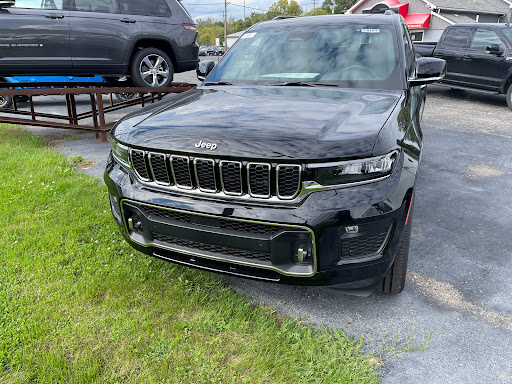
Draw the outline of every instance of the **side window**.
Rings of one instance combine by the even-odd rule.
[[[69,2],[69,9],[73,11],[89,12],[106,13],[129,13],[129,4],[127,0],[65,0]]]
[[[63,0],[17,0],[15,4],[16,8],[39,9],[52,10],[63,10]]]
[[[477,29],[472,43],[470,47],[473,49],[483,51],[485,52],[487,47],[491,44],[496,44],[503,48],[504,48],[504,44],[498,35],[494,31],[481,29]]]
[[[402,29],[403,35],[404,45],[406,64],[407,76],[413,76],[415,68],[414,51],[413,45],[410,36],[408,29],[405,25],[402,25]]]
[[[443,41],[443,47],[457,47],[462,48],[466,47],[468,38],[470,34],[470,28],[452,28],[448,30],[448,31]]]
[[[148,16],[167,17],[171,17],[171,12],[165,0],[147,0],[143,1],[139,0],[134,1],[136,12],[139,15]]]

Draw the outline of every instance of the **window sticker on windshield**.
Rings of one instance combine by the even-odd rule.
[[[361,32],[366,33],[380,33],[380,29],[361,29]]]
[[[257,33],[255,32],[253,33],[246,33],[240,38],[242,39],[246,39],[253,38]]]
[[[319,73],[274,73],[272,74],[268,74],[260,76],[262,78],[292,78],[307,79],[311,78],[312,79],[316,77],[322,75]]]

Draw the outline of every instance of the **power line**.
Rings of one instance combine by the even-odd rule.
[[[260,11],[265,12],[269,11],[267,10],[265,10],[261,9],[248,6],[245,6],[245,8],[247,8]],[[228,3],[228,4],[233,6],[244,7],[244,5],[231,3]]]
[[[254,10],[262,11],[263,12],[267,12],[268,10],[257,8],[241,4],[229,3],[226,4],[239,7],[242,7]],[[220,5],[224,5],[224,3],[207,3],[209,4],[203,3],[196,3],[188,2],[187,0],[186,4],[188,5],[195,6],[201,5],[199,6],[207,6]],[[185,2],[185,0],[182,1]]]

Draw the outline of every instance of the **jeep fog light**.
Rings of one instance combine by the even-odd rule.
[[[313,170],[313,177],[316,182],[322,185],[335,185],[368,181],[385,177],[391,174],[398,158],[398,152],[394,151],[386,155],[367,159],[334,163],[320,164],[312,164],[307,167]]]
[[[308,243],[302,240],[295,240],[292,245],[293,249],[293,256],[294,262],[298,263],[302,263],[307,262],[309,263],[312,257],[312,252],[311,245]]]

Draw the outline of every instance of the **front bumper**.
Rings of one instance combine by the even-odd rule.
[[[287,284],[306,285],[335,285],[344,289],[357,289],[372,286],[380,281],[392,263],[402,235],[416,177],[401,166],[397,166],[390,177],[382,181],[340,189],[313,192],[296,204],[282,203],[269,204],[263,201],[221,200],[206,196],[194,196],[156,189],[140,183],[134,175],[111,158],[105,174],[105,181],[108,187],[114,216],[120,225],[124,236],[133,247],[147,254],[181,264],[222,273]]]

